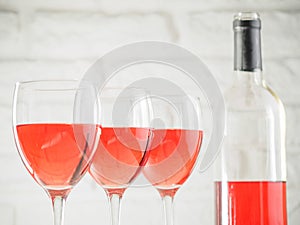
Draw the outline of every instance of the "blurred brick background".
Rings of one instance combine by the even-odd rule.
[[[287,111],[287,152],[288,174],[288,217],[290,225],[298,225],[300,220],[300,158],[300,79],[300,0],[292,0],[151,0],[55,0],[49,1],[27,0],[0,0],[0,147],[0,225],[48,225],[52,224],[52,218],[50,201],[45,193],[33,180],[23,166],[15,148],[11,126],[12,95],[15,81],[54,78],[81,78],[89,66],[99,57],[114,47],[134,41],[147,40],[160,40],[177,43],[197,54],[207,65],[213,73],[223,89],[229,86],[233,76],[232,69],[232,22],[233,14],[239,11],[260,11],[263,23],[263,50],[265,78],[282,99]],[[195,173],[178,194],[175,201],[175,224],[206,225],[214,225],[213,180],[213,172],[211,168],[204,174]],[[65,224],[79,225],[84,224],[95,225],[108,224],[108,207],[104,192],[87,175],[70,194],[65,213]],[[160,198],[153,188],[130,188],[124,196],[121,218],[121,225],[143,224],[148,225],[163,224]]]

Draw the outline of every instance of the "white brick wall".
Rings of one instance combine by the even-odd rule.
[[[34,182],[21,163],[14,144],[11,127],[12,94],[15,81],[51,78],[80,78],[93,61],[112,48],[128,42],[142,40],[161,40],[175,42],[189,49],[201,57],[216,77],[223,89],[229,86],[232,79],[232,17],[235,12],[249,10],[259,10],[263,21],[263,49],[265,76],[268,82],[281,97],[286,107],[287,115],[288,202],[289,225],[298,225],[300,220],[300,180],[299,176],[300,144],[299,132],[300,128],[300,45],[300,0],[229,0],[225,1],[211,0],[150,0],[58,0],[46,1],[30,0],[26,1],[16,0],[0,0],[0,122],[1,126],[0,133],[0,176],[0,221],[1,225],[52,224],[50,201],[42,189]],[[213,224],[213,205],[212,168],[204,174],[195,174],[178,194],[175,202],[176,224]],[[66,209],[65,225],[96,224],[108,224],[108,209],[104,192],[87,176],[73,191],[69,197]],[[151,225],[162,224],[162,214],[159,196],[152,188],[128,190],[124,198],[121,224],[143,224]]]

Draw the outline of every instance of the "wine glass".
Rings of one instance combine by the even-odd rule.
[[[151,112],[150,103],[148,100],[146,92],[141,89],[132,88],[105,88],[99,93],[99,97],[101,104],[101,135],[99,143],[91,165],[89,169],[89,173],[93,178],[105,191],[108,197],[111,215],[111,225],[119,225],[120,209],[120,202],[125,191],[135,180],[140,173],[142,167],[145,163],[147,158],[147,147],[150,135],[150,125]]]
[[[200,109],[200,98],[196,96],[192,96],[181,94],[179,95],[169,95],[152,96],[151,100],[153,109],[152,136],[148,151],[148,158],[146,164],[143,168],[143,173],[146,179],[156,188],[163,200],[165,220],[165,225],[173,225],[173,200],[175,195],[178,190],[185,182],[193,171],[199,155],[203,137],[202,113]]]
[[[34,179],[47,193],[51,199],[53,208],[54,218],[54,225],[63,225],[63,212],[66,199],[71,190],[80,180],[86,172],[93,156],[99,137],[100,132],[97,126],[98,106],[95,96],[96,92],[92,85],[86,82],[81,82],[74,80],[43,80],[39,81],[18,82],[15,88],[13,104],[13,130],[16,143],[19,154],[27,170]],[[78,108],[78,100],[85,96],[85,101],[90,102],[94,108],[90,108],[89,114],[81,112],[83,109]]]

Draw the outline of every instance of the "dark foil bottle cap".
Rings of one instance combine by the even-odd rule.
[[[261,47],[260,28],[261,30],[261,21],[258,13],[240,13],[234,16],[233,26],[234,34],[234,70],[247,71],[253,71],[262,70]]]

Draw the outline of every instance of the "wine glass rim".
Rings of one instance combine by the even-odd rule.
[[[103,87],[100,91],[99,89],[99,93],[107,91],[116,90],[141,90],[146,92],[147,90],[143,88],[139,87],[131,86],[124,87],[120,86],[107,86]]]
[[[127,87],[117,86],[114,86],[110,87],[103,87],[100,91],[99,89],[98,96],[102,99],[114,99],[118,98],[123,99],[121,98],[126,98],[133,97],[129,94],[134,93],[135,98],[136,97],[143,96],[149,96],[148,90],[138,87]]]
[[[37,80],[29,80],[21,81],[17,81],[16,84],[32,84],[36,83],[49,82],[78,82],[81,80],[77,79],[46,79],[42,80],[44,79],[41,79]]]
[[[16,88],[20,88],[32,90],[47,91],[53,91],[74,90],[83,89],[87,87],[87,86],[83,84],[89,84],[88,87],[93,86],[89,81],[84,81],[77,79],[47,79],[43,80],[36,80],[20,81],[16,82],[15,86]],[[49,86],[45,85],[49,83]]]
[[[172,99],[172,101],[176,100],[177,99],[190,99],[188,100],[197,99],[202,99],[202,98],[206,99],[207,98],[203,95],[199,94],[199,95],[187,93],[177,94],[165,94],[161,95],[160,93],[160,95],[152,94],[151,93],[147,96],[151,99],[155,98],[159,99],[163,99],[167,98]]]

